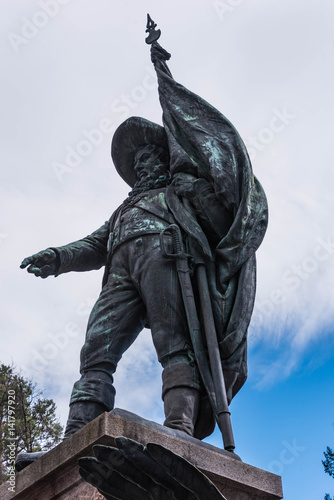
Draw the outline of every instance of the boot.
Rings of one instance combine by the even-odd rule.
[[[171,428],[180,430],[193,437],[195,424],[199,413],[200,397],[200,390],[184,387],[176,387],[178,388],[173,388],[167,391],[164,398],[164,410],[166,418],[164,425]]]
[[[35,452],[31,453],[27,452],[20,452],[17,456],[15,462],[15,468],[16,472],[19,472],[25,468],[29,465],[37,460],[46,454],[48,452]]]
[[[103,413],[108,410],[104,405],[97,402],[91,401],[80,401],[71,404],[65,432],[64,439],[68,438],[78,430],[85,426],[88,423]]]
[[[71,405],[64,438],[65,440],[78,430],[95,418],[106,411],[108,411],[105,406],[96,402],[84,401],[82,402],[78,402]],[[30,453],[22,452],[17,455],[15,463],[15,468],[17,472],[22,470],[29,465],[46,454],[48,452],[42,452]]]

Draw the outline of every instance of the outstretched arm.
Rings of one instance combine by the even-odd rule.
[[[108,250],[107,245],[110,229],[110,224],[108,220],[105,224],[88,236],[82,239],[60,247],[54,247],[44,250],[24,259],[21,264],[21,268],[27,268],[28,272],[34,274],[38,277],[45,278],[51,275],[57,276],[64,273],[72,271],[87,271],[100,268],[106,263]]]

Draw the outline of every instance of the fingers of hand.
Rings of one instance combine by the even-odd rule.
[[[41,276],[42,272],[42,269],[38,267],[34,264],[30,265],[27,270],[29,272],[27,273],[35,274],[35,276]]]
[[[19,267],[23,269],[29,266],[27,270],[28,272],[40,277],[45,278],[54,272],[56,257],[56,253],[51,249],[47,249],[24,259]]]
[[[23,260],[20,266],[21,269],[23,269],[33,262],[35,257],[35,255],[28,257]]]
[[[45,262],[51,262],[55,260],[56,256],[56,255],[55,251],[51,249],[48,249],[40,253],[42,254],[41,256]]]
[[[27,270],[28,272],[33,274],[37,277],[46,278],[52,274],[52,270],[51,266],[47,265],[45,265],[40,267],[37,265],[33,264],[29,266]]]

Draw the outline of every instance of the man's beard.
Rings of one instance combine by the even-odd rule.
[[[155,165],[149,175],[143,178],[138,179],[135,184],[132,190],[128,195],[128,199],[141,193],[147,191],[160,188],[165,187],[170,183],[170,175],[169,171],[164,164],[159,165]]]

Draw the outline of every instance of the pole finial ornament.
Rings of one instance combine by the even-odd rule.
[[[157,25],[151,18],[149,14],[147,14],[147,20],[146,31],[144,31],[150,34],[148,36],[145,40],[147,44],[151,44],[159,39],[161,35],[161,30],[159,29],[157,30],[155,29]]]

